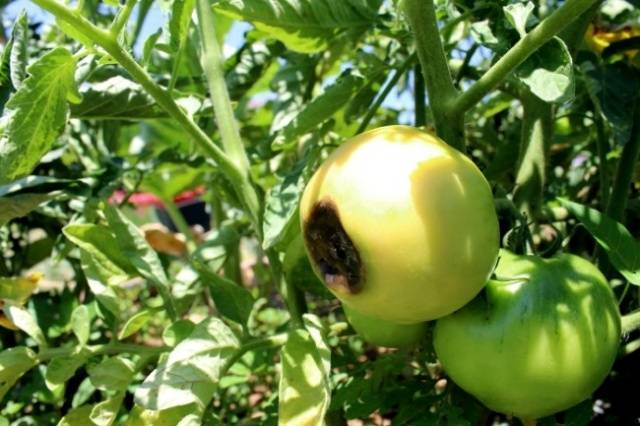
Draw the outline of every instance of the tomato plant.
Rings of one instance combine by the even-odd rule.
[[[486,1],[464,0],[0,0],[0,425],[346,425],[519,425],[523,421],[542,425],[635,424],[640,416],[635,390],[640,372],[640,179],[640,87],[637,1],[613,0]],[[507,317],[527,305],[526,329]],[[603,338],[587,348],[593,332]]]

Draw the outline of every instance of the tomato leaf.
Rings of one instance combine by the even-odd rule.
[[[322,327],[318,318],[308,314],[304,316],[305,329],[297,329],[290,332],[288,341],[281,350],[282,370],[279,388],[279,425],[300,424],[320,426],[324,424],[324,417],[330,404],[331,388],[329,379],[330,369],[330,350],[322,335]]]
[[[126,392],[119,392],[111,397],[94,405],[89,416],[92,423],[98,426],[109,426],[113,424],[116,419],[124,398]]]
[[[630,232],[620,223],[597,211],[584,205],[567,200],[568,199],[558,198],[562,205],[566,208],[580,221],[596,240],[600,246],[604,249],[613,266],[632,284],[640,286],[640,243],[634,239]]]
[[[170,40],[170,45],[173,51],[177,52],[186,40],[189,32],[193,11],[195,7],[195,0],[177,0],[172,2],[172,9],[169,22]]]
[[[122,340],[136,333],[153,318],[154,315],[160,311],[157,309],[144,309],[132,316],[124,325],[121,330],[118,334],[118,339]]]
[[[89,255],[96,269],[105,284],[110,285],[119,285],[137,272],[128,258],[121,250],[115,235],[110,229],[103,225],[87,224],[70,224],[63,228],[64,235],[73,243],[79,247]]]
[[[42,347],[47,347],[47,342],[45,336],[31,313],[25,309],[14,305],[5,305],[4,310],[5,314],[10,321],[21,330],[27,334],[36,341],[37,344]]]
[[[25,373],[38,364],[37,356],[32,350],[26,347],[13,347],[0,352],[0,400],[1,402],[9,390]]]
[[[201,407],[206,406],[212,398],[220,376],[221,369],[239,348],[240,344],[234,333],[219,318],[209,317],[197,325],[191,335],[176,346],[151,374],[144,381],[137,390],[135,394],[136,403],[146,408],[154,410],[162,410],[194,403]]]
[[[71,322],[72,330],[81,345],[86,345],[89,339],[90,329],[90,323],[91,319],[90,317],[89,310],[86,305],[80,305],[74,309],[71,318]]]
[[[69,109],[68,99],[77,100],[74,76],[76,61],[66,48],[56,48],[42,57],[28,68],[29,76],[6,104],[2,135],[0,139],[0,182],[6,182],[30,173],[44,154],[48,152],[57,138],[65,128]]]
[[[47,367],[45,378],[48,386],[52,388],[58,385],[65,383],[75,375],[76,371],[86,363],[90,355],[88,352],[80,350],[68,356],[54,358],[54,359],[50,361]]]
[[[90,367],[88,373],[92,384],[98,389],[106,391],[125,391],[134,377],[135,371],[135,367],[133,363],[127,359],[120,357],[111,357],[104,360],[98,364]]]
[[[555,37],[539,49],[515,70],[515,74],[533,93],[545,102],[565,102],[573,98],[575,94],[575,88],[572,57],[565,43],[560,38]]]
[[[214,4],[215,10],[219,13],[234,19],[249,21],[259,30],[269,37],[274,38],[282,42],[291,50],[308,53],[318,52],[327,48],[329,44],[340,31],[349,30],[362,33],[375,22],[377,12],[383,0],[347,0],[336,2],[329,0],[224,0]]]

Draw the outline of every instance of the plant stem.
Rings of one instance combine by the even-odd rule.
[[[387,82],[384,88],[380,93],[374,102],[369,108],[366,114],[358,128],[355,134],[359,134],[365,131],[367,127],[375,115],[375,114],[396,84],[409,67],[415,58],[415,56],[411,55],[397,68],[393,71],[395,72]]]
[[[113,22],[110,29],[111,33],[116,36],[120,34],[125,27],[138,0],[127,0],[123,7],[120,9]]]
[[[516,178],[513,200],[519,212],[525,212],[529,219],[535,219],[539,216],[543,202],[543,192],[546,174],[546,159],[553,135],[553,109],[552,105],[543,101],[530,92],[525,92],[521,97],[524,112],[522,126],[519,166]]]
[[[210,95],[214,109],[216,121],[220,134],[224,151],[230,158],[240,173],[240,197],[248,211],[260,240],[262,239],[261,216],[261,203],[257,193],[251,181],[249,161],[240,134],[238,124],[235,117],[224,75],[224,60],[221,49],[216,37],[214,19],[209,0],[198,0],[196,6],[202,42],[202,50],[201,61],[207,77]]]
[[[451,113],[462,113],[467,111],[475,105],[533,53],[566,27],[579,16],[589,9],[597,0],[567,0],[562,6],[544,20],[529,33],[521,39],[466,91],[460,95],[450,105]]]
[[[98,355],[109,354],[130,353],[152,355],[158,355],[169,350],[169,347],[153,347],[131,344],[115,342],[105,344],[89,346],[83,348],[93,356]],[[38,354],[38,358],[39,362],[46,362],[52,358],[61,357],[69,357],[77,350],[76,346],[70,347],[54,348],[41,350]]]
[[[288,341],[288,333],[282,333],[276,335],[264,338],[252,340],[245,343],[225,362],[220,371],[219,377],[223,377],[230,368],[244,356],[247,352],[261,349],[265,349],[282,346]]]
[[[225,176],[233,186],[236,193],[251,217],[258,235],[262,235],[260,224],[260,204],[255,190],[249,181],[245,170],[238,167],[234,161],[212,141],[176,103],[167,91],[156,83],[152,79],[127,51],[122,48],[111,33],[97,27],[77,13],[54,0],[33,0],[34,3],[51,13],[58,18],[72,25],[78,30],[90,38],[114,58],[154,99],[167,113],[181,125],[203,152],[216,162]]]
[[[268,250],[266,254],[269,262],[275,283],[279,288],[281,293],[287,304],[287,307],[291,316],[291,328],[299,328],[303,326],[302,316],[306,311],[306,301],[304,297],[304,293],[299,290],[291,281],[286,279],[282,270],[282,265],[276,251],[272,250]]]
[[[436,16],[434,0],[405,0],[403,4],[406,15],[415,37],[417,54],[420,61],[429,97],[429,104],[432,110],[437,134],[450,145],[462,151],[464,150],[464,130],[463,115],[447,107],[450,103],[456,99],[457,91],[454,86],[441,39]]]
[[[626,315],[622,316],[622,334],[628,334],[635,330],[640,329],[640,309]]]
[[[621,156],[619,161],[614,183],[606,213],[614,220],[624,223],[624,215],[628,200],[630,188],[636,164],[640,155],[640,101],[637,101],[634,107],[634,112],[633,125],[629,139],[623,148]]]
[[[209,89],[209,94],[214,108],[216,121],[218,125],[224,150],[241,169],[248,170],[249,164],[240,135],[237,123],[224,77],[224,64],[221,50],[215,34],[214,19],[209,0],[197,0],[196,7],[202,42],[201,62],[207,78]]]
[[[414,88],[415,110],[415,127],[421,127],[426,124],[426,107],[425,88],[425,84],[420,65],[418,63],[414,68]]]
[[[607,155],[610,149],[604,122],[598,108],[596,107],[594,121],[596,128],[596,143],[599,162],[599,169],[598,171],[600,183],[600,194],[601,202],[600,204],[603,211],[607,208],[609,202],[610,188],[610,181],[609,172],[607,166]]]

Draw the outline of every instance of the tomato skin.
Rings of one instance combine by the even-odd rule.
[[[424,323],[406,324],[400,324],[394,323],[363,314],[343,304],[343,309],[348,321],[360,336],[367,342],[379,346],[398,348],[410,348],[416,345],[424,338],[426,329]]]
[[[468,158],[433,135],[408,126],[388,126],[366,132],[351,139],[335,150],[316,172],[305,189],[300,204],[301,225],[305,239],[305,245],[315,272],[340,300],[362,313],[389,321],[408,324],[427,321],[449,314],[467,303],[482,289],[495,264],[499,246],[498,224],[490,186],[480,171]],[[345,285],[344,276],[330,274],[341,268],[319,264],[323,258],[318,254],[317,241],[325,241],[324,253],[341,255],[350,266],[359,265],[353,288]],[[332,208],[339,225],[327,219],[334,228],[326,236],[327,241],[338,234],[340,225],[344,232],[336,246],[312,233],[314,223],[331,212]],[[351,244],[354,250],[341,250]]]
[[[456,313],[438,320],[434,332],[434,348],[446,372],[459,386],[477,398],[492,410],[526,419],[536,419],[564,410],[589,397],[603,381],[613,365],[621,336],[620,314],[612,292],[604,276],[595,266],[578,256],[566,254],[552,259],[543,259],[532,256],[518,256],[506,251],[502,251],[495,273],[500,281],[490,281],[482,294]]]

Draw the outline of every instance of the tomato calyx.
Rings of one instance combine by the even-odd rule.
[[[308,219],[305,223],[304,230],[304,237],[312,259],[320,273],[326,286],[336,291],[352,294],[356,294],[362,290],[363,277],[364,273],[359,253],[343,226],[334,202],[326,199],[320,201],[315,204]]]

